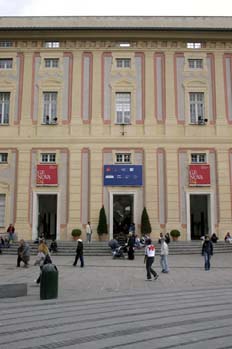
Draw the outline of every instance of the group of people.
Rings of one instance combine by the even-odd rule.
[[[224,241],[230,243],[232,243],[232,237],[230,233],[231,232],[227,232],[224,238]],[[213,233],[210,238],[210,239],[213,243],[217,243],[217,242],[219,239],[217,235],[215,234],[217,233]],[[202,240],[206,239],[205,238],[205,236],[202,236]]]
[[[109,245],[112,249],[113,257],[117,254],[117,251],[121,251],[122,255],[126,251],[128,255],[128,259],[133,260],[134,258],[134,250],[137,248],[145,247],[145,254],[144,263],[146,264],[147,280],[151,280],[153,275],[155,281],[159,276],[152,266],[154,262],[156,249],[149,236],[145,235],[140,238],[135,234],[134,224],[132,224],[130,228],[127,240],[122,241],[115,239],[109,240]],[[52,263],[50,252],[57,252],[57,242],[53,239],[49,249],[44,238],[40,238],[38,241],[38,252],[35,265],[39,265],[41,271],[44,264]],[[169,250],[168,245],[170,242],[170,237],[169,233],[164,234],[160,232],[160,236],[158,242],[160,245],[160,257],[161,273],[169,273],[168,258]],[[202,244],[202,256],[204,256],[205,270],[210,270],[210,261],[213,254],[213,243],[217,243],[218,239],[217,235],[214,232],[211,236],[205,235]],[[21,262],[23,262],[26,269],[28,267],[30,258],[30,245],[22,239],[19,242],[17,262],[17,267],[20,267]],[[77,242],[76,253],[75,259],[72,266],[76,266],[79,259],[80,259],[80,267],[84,268],[84,261],[83,250],[84,248],[82,239],[80,237]],[[87,243],[91,242],[92,229],[89,221],[86,227],[86,233]],[[224,240],[231,243],[232,239],[228,231]],[[14,228],[11,224],[8,229],[11,237],[14,232]],[[40,273],[38,277],[35,281],[39,284],[40,282]],[[1,237],[0,246],[5,243]]]
[[[12,224],[10,224],[7,229],[6,233],[0,237],[0,253],[2,253],[2,248],[9,248],[12,242],[16,241],[17,237],[15,231],[14,225]]]
[[[38,252],[34,265],[38,265],[40,268],[40,273],[38,277],[35,281],[38,285],[40,283],[40,279],[43,266],[46,264],[52,263],[51,257],[49,251],[49,249],[44,239],[43,239],[39,241],[38,250]],[[22,238],[19,242],[18,252],[17,261],[17,267],[20,267],[22,261],[24,263],[24,267],[28,269],[30,258],[30,247],[28,243],[23,239]]]
[[[110,240],[108,244],[112,251],[113,258],[120,257],[124,257],[123,252],[127,252],[129,261],[134,259],[134,249],[138,247],[138,242],[136,242],[137,236],[134,232],[129,232],[128,237],[126,242],[122,244],[116,239]],[[151,240],[149,236],[145,235],[139,241],[139,248],[145,247],[145,255],[144,262],[146,265],[147,276],[147,280],[151,280],[153,275],[155,280],[158,278],[158,274],[156,272],[152,267],[155,257],[155,247]],[[164,236],[161,232],[159,242],[161,246],[160,249],[160,262],[162,273],[169,273],[168,258],[169,250],[168,245],[170,241],[170,237],[168,233]]]

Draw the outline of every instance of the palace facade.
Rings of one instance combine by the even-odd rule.
[[[199,239],[203,234],[216,232],[222,239],[232,226],[232,17],[0,17],[0,231],[5,232],[10,222],[14,224],[19,237],[34,239],[43,232],[47,238],[70,240],[72,228],[81,228],[84,233],[87,222],[91,221],[95,240],[100,208],[104,205],[109,229],[109,240],[120,232],[127,233],[130,223],[134,222],[139,234],[142,210],[146,207],[152,227],[152,237],[157,238],[161,232],[179,229],[183,240]]]

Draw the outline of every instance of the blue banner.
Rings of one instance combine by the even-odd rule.
[[[142,165],[104,165],[104,186],[141,186],[143,185],[142,172]]]

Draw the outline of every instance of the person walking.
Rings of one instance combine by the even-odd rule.
[[[146,241],[145,253],[144,262],[145,264],[146,262],[147,280],[152,280],[151,274],[153,275],[155,280],[160,276],[156,273],[156,271],[152,269],[152,265],[154,261],[155,257],[155,247],[152,243],[150,238],[149,237]]]
[[[17,263],[17,267],[20,267],[21,260],[24,264],[24,267],[27,268],[29,263],[30,257],[30,247],[28,243],[26,243],[22,238],[19,242],[18,252]]]
[[[34,265],[39,265],[40,267],[40,274],[38,278],[34,281],[38,284],[40,283],[41,275],[43,266],[47,264],[51,264],[52,262],[47,245],[46,246],[45,242],[41,242],[38,247],[38,254],[35,262]]]
[[[127,250],[128,255],[128,259],[130,260],[134,260],[134,239],[132,234],[130,231],[127,243],[128,252]]]
[[[167,258],[169,251],[168,244],[166,242],[164,237],[163,236],[160,240],[161,242],[160,259],[160,264],[162,269],[162,273],[167,273],[169,272],[168,261],[168,256]]]
[[[84,266],[83,250],[83,243],[81,239],[78,239],[78,241],[76,251],[76,255],[75,260],[73,264],[73,266],[76,266],[79,258],[80,258],[80,263],[82,264],[79,266],[83,268]]]
[[[92,231],[91,224],[89,221],[86,226],[86,238],[88,243],[92,242],[91,241]]]
[[[205,269],[206,271],[210,270],[210,261],[211,257],[213,254],[213,244],[210,240],[208,234],[207,236],[206,234],[205,239],[202,245],[202,256],[204,256],[205,265]]]

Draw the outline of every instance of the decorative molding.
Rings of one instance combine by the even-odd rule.
[[[86,49],[90,50],[95,49],[120,49],[119,44],[123,39],[115,41],[111,40],[93,40],[95,41],[87,40],[72,40],[59,40],[60,44],[60,48],[56,48],[56,51],[59,51],[71,49]],[[160,40],[127,40],[130,44],[129,50],[134,49],[152,49],[150,50],[168,48],[181,49],[186,48],[186,44],[187,40],[178,40],[174,39],[172,40],[168,39]],[[48,51],[52,50],[43,48],[43,42],[41,40],[33,41],[29,40],[25,41],[17,41],[15,47],[19,49],[40,49],[42,48]],[[232,42],[228,41],[213,41],[209,39],[209,40],[205,42],[204,48],[210,49],[214,50],[215,48],[220,49],[228,49],[232,48]]]

